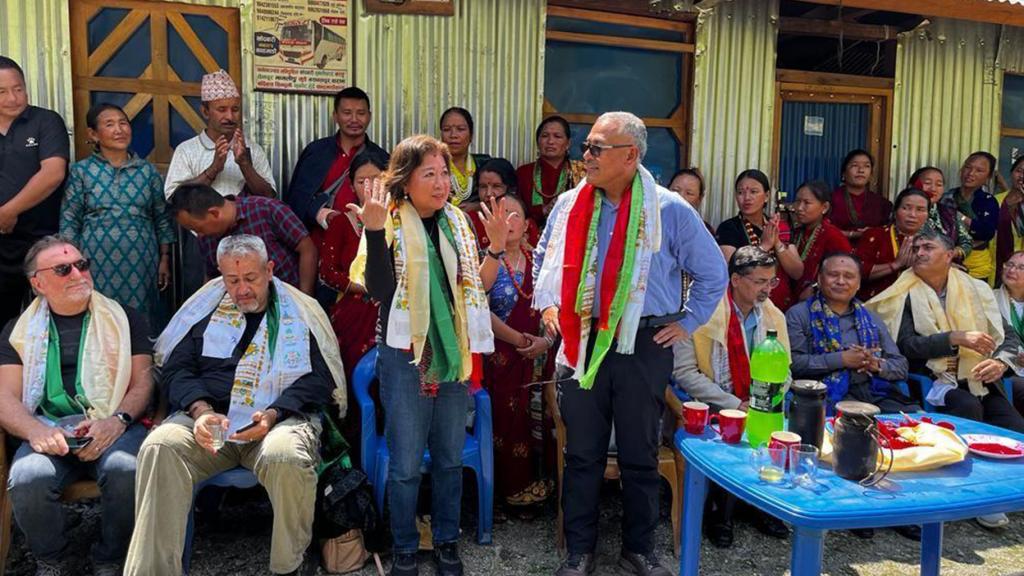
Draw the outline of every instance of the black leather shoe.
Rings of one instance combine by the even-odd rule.
[[[790,532],[788,527],[780,520],[766,513],[758,511],[751,518],[751,524],[761,533],[768,536],[779,539],[784,539],[789,536]]]
[[[859,538],[867,540],[873,538],[875,533],[875,529],[871,528],[863,528],[861,529],[851,529],[850,532]]]
[[[457,541],[436,545],[433,552],[433,557],[436,568],[436,573],[440,576],[463,576],[463,565],[459,555]]]
[[[904,525],[893,527],[894,531],[905,538],[913,541],[920,542],[922,536],[921,527],[918,525]]]
[[[394,555],[391,567],[387,576],[418,576],[418,567],[416,553],[399,553]]]
[[[721,522],[709,523],[705,529],[705,533],[710,542],[717,548],[723,549],[732,547],[734,542],[734,529],[732,521],[723,521]]]
[[[555,576],[587,576],[594,573],[596,568],[596,563],[593,554],[578,554],[570,553],[566,559],[555,573]]]
[[[640,576],[672,576],[670,571],[660,562],[657,556],[653,551],[643,555],[622,550],[618,566],[628,573]]]

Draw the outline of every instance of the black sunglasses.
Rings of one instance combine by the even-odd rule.
[[[57,277],[67,277],[71,272],[72,266],[81,272],[85,272],[89,270],[92,262],[86,257],[75,262],[56,265],[51,267],[37,269],[34,274],[51,269]]]
[[[585,154],[589,151],[592,157],[599,158],[604,150],[618,148],[630,147],[634,144],[625,144],[605,145],[586,142],[582,142],[580,145],[581,154]]]

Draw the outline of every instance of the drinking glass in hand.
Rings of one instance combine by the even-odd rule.
[[[225,431],[220,422],[217,422],[208,424],[208,429],[212,438],[212,446],[215,451],[219,451],[224,446],[225,440]]]
[[[810,487],[814,486],[818,465],[819,451],[817,447],[811,444],[798,444],[789,447],[789,474],[794,486]]]

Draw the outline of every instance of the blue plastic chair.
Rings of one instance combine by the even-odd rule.
[[[933,384],[933,380],[925,375],[910,373],[907,379],[917,384],[921,393],[922,403],[925,411],[932,412],[938,411],[936,407],[928,402],[926,398]],[[1013,397],[1013,390],[1011,378],[1004,378],[1002,381],[1007,399],[1012,403]]]
[[[477,482],[479,516],[478,521],[477,540],[479,544],[492,544],[494,483],[493,470],[493,442],[491,401],[486,391],[482,389],[474,394],[475,413],[472,434],[467,434],[462,454],[463,467],[473,468]],[[377,349],[373,348],[358,362],[353,374],[353,386],[360,410],[361,422],[361,448],[362,468],[371,482],[379,515],[383,513],[390,458],[385,438],[377,434],[375,405],[369,393],[371,384],[377,379],[376,372]],[[425,451],[422,469],[428,473],[430,466],[430,454]]]
[[[193,504],[190,508],[185,540],[185,545],[182,558],[183,575],[189,575],[192,547],[192,541],[194,534],[194,500],[201,490],[209,486],[215,486],[227,488],[238,488],[243,489],[255,487],[258,482],[252,471],[242,467],[237,467],[216,475],[202,482],[195,487],[193,494]]]

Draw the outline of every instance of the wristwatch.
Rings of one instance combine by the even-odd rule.
[[[119,411],[114,414],[114,417],[118,419],[127,428],[133,423],[134,419],[130,414],[124,411]]]

